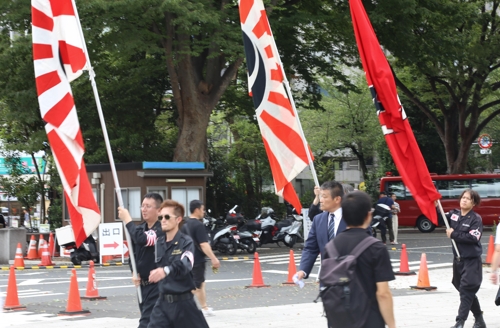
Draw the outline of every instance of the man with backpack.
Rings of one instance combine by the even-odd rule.
[[[368,235],[366,229],[371,221],[371,199],[365,192],[355,191],[344,196],[341,204],[343,212],[343,218],[347,225],[347,229],[339,234],[326,245],[321,267],[320,281],[323,286],[320,293],[330,327],[335,328],[345,327],[358,328],[382,328],[386,326],[394,328],[395,324],[392,296],[388,282],[395,279],[393,272],[389,254],[382,242]]]

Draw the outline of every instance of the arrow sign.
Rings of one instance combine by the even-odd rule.
[[[112,243],[114,244],[104,244],[103,247],[106,248],[115,248],[119,246],[120,245],[116,242]]]

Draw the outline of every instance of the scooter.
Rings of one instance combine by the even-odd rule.
[[[210,217],[208,217],[204,220],[210,245],[211,245],[212,249],[230,255],[234,255],[238,248],[238,244],[234,237],[233,231],[237,229],[236,225],[224,225],[221,221]]]
[[[94,238],[91,233],[85,240],[77,249],[75,243],[70,244],[64,247],[70,252],[70,258],[71,262],[75,265],[81,265],[81,261],[88,261],[92,260],[95,263],[99,263],[99,253],[97,250],[97,246]]]
[[[241,214],[236,212],[235,210],[238,206],[234,206],[228,213],[226,219],[226,223],[237,224],[237,230],[232,232],[234,232],[234,238],[237,242],[239,248],[246,251],[251,254],[255,253],[259,239],[257,234],[252,231],[253,225],[247,225],[247,221]]]
[[[255,233],[258,234],[260,242],[259,246],[269,243],[276,243],[279,247],[279,243],[282,242],[288,247],[292,248],[299,237],[301,237],[299,230],[302,225],[302,217],[297,214],[293,214],[286,219],[281,221],[276,221],[275,218],[274,211],[270,208],[264,207],[256,220],[260,222],[261,228],[260,230],[256,230]]]

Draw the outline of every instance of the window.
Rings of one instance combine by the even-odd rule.
[[[163,199],[164,201],[167,197],[167,193],[168,189],[167,187],[154,186],[156,187],[147,187],[147,193],[156,193],[160,195]]]
[[[185,216],[189,216],[189,203],[193,200],[200,200],[202,199],[201,194],[201,187],[192,187],[188,188],[172,188],[171,194],[171,198],[176,201],[180,203],[184,206],[185,210]]]
[[[405,188],[402,182],[397,182],[393,181],[395,182],[387,182],[387,190],[389,193],[393,193],[396,195],[397,199],[405,199]]]
[[[141,190],[138,186],[137,188],[122,188],[121,193],[124,204],[123,204],[125,208],[127,208],[131,216],[134,221],[141,221],[141,209],[140,211],[141,203]],[[115,208],[117,208],[119,203],[117,198],[115,195]],[[115,213],[115,220],[119,220],[117,210]]]
[[[458,199],[462,193],[464,189],[470,188],[470,180],[439,180],[441,181],[436,181],[436,183],[438,190],[441,194],[443,199]]]
[[[500,179],[476,179],[472,180],[472,189],[478,192],[481,198],[491,198],[500,197]]]

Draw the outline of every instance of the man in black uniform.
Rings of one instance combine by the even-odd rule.
[[[207,233],[204,225],[202,221],[205,215],[204,204],[199,200],[192,200],[190,203],[190,217],[186,220],[181,229],[181,231],[191,237],[194,243],[195,248],[194,255],[194,263],[192,273],[196,289],[194,292],[202,309],[202,313],[206,316],[214,315],[213,309],[207,306],[205,284],[205,278],[206,262],[205,255],[209,257],[213,268],[220,268],[220,262],[214,254],[208,241]]]
[[[179,231],[179,224],[184,216],[184,207],[179,203],[173,200],[166,200],[160,207],[160,216],[162,229],[165,234],[158,239],[156,257],[158,268],[152,271],[149,276],[149,282],[154,283],[159,283],[160,296],[155,305],[151,317],[149,328],[208,328],[208,325],[202,313],[198,308],[195,302],[191,291],[195,289],[195,285],[191,272],[194,261],[194,245],[191,238]]]
[[[155,244],[158,237],[163,235],[160,222],[158,221],[158,217],[160,210],[160,206],[164,199],[158,193],[149,193],[144,196],[141,207],[141,211],[144,222],[138,225],[133,222],[128,210],[119,207],[119,217],[125,224],[131,238],[136,264],[138,274],[137,278],[133,277],[134,283],[141,286],[142,303],[139,304],[141,315],[138,328],[146,328],[149,323],[151,313],[159,295],[159,291],[156,283],[150,283],[148,279],[151,270],[156,269],[155,256]]]
[[[459,292],[460,296],[460,304],[456,320],[456,324],[451,328],[463,328],[471,310],[475,318],[475,322],[472,328],[486,328],[479,302],[476,294],[480,287],[482,280],[482,259],[481,261],[482,247],[480,241],[483,229],[482,218],[472,210],[475,205],[479,205],[480,201],[480,196],[475,190],[467,189],[462,192],[460,199],[460,210],[456,209],[449,212],[447,216],[450,226],[446,231],[447,236],[455,241],[460,255],[459,259],[454,248],[453,274],[452,283]]]

